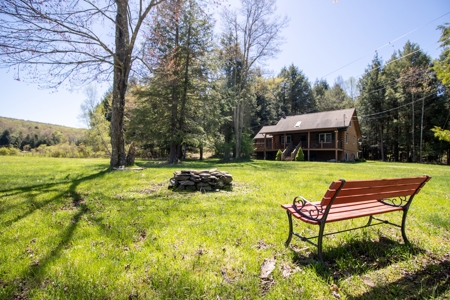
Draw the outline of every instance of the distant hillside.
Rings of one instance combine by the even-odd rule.
[[[0,138],[5,141],[5,130],[9,131],[10,139],[10,144],[17,148],[22,148],[25,144],[29,144],[33,148],[38,147],[40,143],[49,145],[67,142],[74,143],[78,143],[84,140],[86,135],[86,129],[73,128],[64,126],[51,124],[4,117],[0,117]]]

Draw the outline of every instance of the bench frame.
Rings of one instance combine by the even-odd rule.
[[[294,197],[293,204],[281,205],[286,211],[289,223],[289,234],[285,244],[288,247],[294,235],[317,248],[319,260],[322,260],[323,250],[322,252],[323,237],[330,235],[383,224],[387,224],[400,228],[405,245],[409,243],[405,230],[407,214],[412,201],[414,197],[431,177],[425,175],[420,177],[404,178],[397,178],[373,180],[347,181],[343,179],[331,183],[321,202],[311,202],[301,196]],[[369,216],[368,223],[363,226],[324,234],[326,223],[363,217]],[[317,236],[307,237],[301,235],[293,231],[293,217],[307,223],[315,225],[319,225],[319,232]],[[386,220],[378,219],[374,215],[392,212],[401,210],[403,213],[401,225],[392,223]],[[373,224],[373,220],[379,221]],[[312,242],[316,239],[317,243]]]

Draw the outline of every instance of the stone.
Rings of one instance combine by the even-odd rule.
[[[183,181],[180,181],[180,185],[183,186],[188,186],[195,185],[195,183],[191,181],[187,180]]]
[[[170,179],[169,188],[176,188],[176,190],[186,190],[193,191],[197,190],[202,192],[209,191],[218,191],[221,189],[231,190],[232,188],[231,183],[233,179],[231,174],[227,172],[222,172],[214,168],[210,170],[203,170],[199,171],[193,170],[183,170],[174,172],[174,177]]]
[[[200,191],[212,191],[212,190],[211,186],[207,185],[209,186],[198,187],[196,188]]]
[[[224,175],[221,179],[221,181],[225,182],[223,183],[226,184],[230,184],[232,182],[233,178],[229,175],[225,176]]]
[[[176,180],[183,181],[188,180],[190,177],[190,175],[176,175],[175,178]]]
[[[196,183],[201,181],[201,177],[197,175],[191,175],[190,178],[191,181],[196,182]]]

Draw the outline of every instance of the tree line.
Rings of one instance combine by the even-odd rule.
[[[91,147],[109,154],[111,168],[126,164],[127,159],[126,146],[141,153],[165,157],[169,163],[175,163],[184,158],[188,149],[198,149],[201,157],[205,149],[212,149],[218,155],[224,158],[249,156],[253,152],[252,137],[262,126],[275,124],[282,116],[356,107],[362,128],[361,150],[364,158],[400,161],[435,161],[449,156],[448,129],[449,109],[448,105],[449,69],[449,24],[440,26],[442,53],[440,58],[434,61],[414,43],[408,42],[385,62],[376,54],[360,79],[339,77],[331,84],[322,78],[311,83],[299,67],[294,65],[284,67],[276,76],[268,76],[261,66],[264,61],[277,55],[282,44],[281,30],[289,23],[286,18],[275,13],[275,0],[242,0],[240,9],[234,10],[225,8],[221,16],[223,28],[219,36],[215,35],[213,14],[208,12],[208,5],[217,5],[216,1],[199,0],[131,1],[124,0],[91,2],[87,1],[68,6],[57,0],[35,1],[6,0],[0,7],[0,33],[2,66],[17,67],[17,73],[28,71],[32,80],[45,82],[50,86],[58,86],[66,82],[73,85],[102,80],[113,80],[111,91],[98,103],[94,92],[90,91],[83,109],[83,117],[90,128],[88,140]],[[98,32],[98,22],[111,24],[114,31],[114,40]]]
[[[35,149],[42,145],[51,146],[57,145],[62,143],[79,144],[84,142],[86,133],[85,129],[70,128],[68,127],[44,123],[36,122],[0,117],[0,147],[7,148],[14,148],[21,151],[30,151],[31,149]]]

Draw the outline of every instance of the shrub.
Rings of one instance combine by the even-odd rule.
[[[218,157],[224,159],[222,160],[227,161],[230,159],[232,148],[233,150],[233,144],[231,143],[225,142],[223,138],[218,138],[216,141],[214,146],[215,150],[215,155]]]
[[[304,161],[304,154],[302,148],[300,147],[297,152],[295,157],[295,161]]]
[[[10,154],[10,152],[8,148],[4,147],[0,148],[0,155],[5,156]]]
[[[253,140],[251,137],[248,133],[243,133],[241,143],[241,153],[240,157],[248,158],[254,153],[255,149],[253,144]]]
[[[281,161],[282,152],[281,149],[279,149],[276,155],[276,159],[277,161]]]
[[[9,155],[19,155],[20,151],[19,149],[15,148],[9,148]]]

